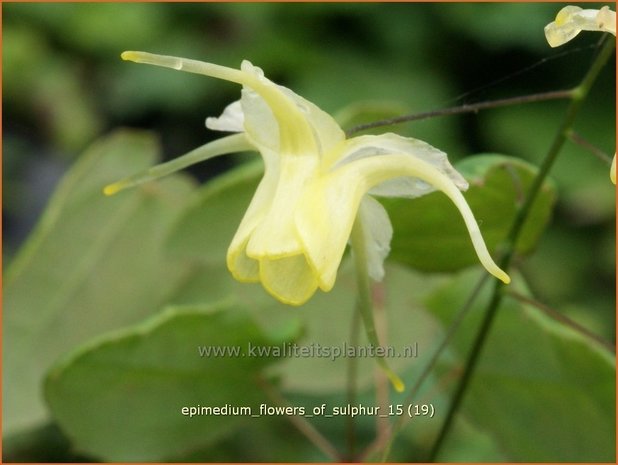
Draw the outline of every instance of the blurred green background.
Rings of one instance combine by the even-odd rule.
[[[119,127],[144,129],[156,133],[163,147],[163,159],[172,159],[220,135],[204,129],[204,117],[218,115],[227,104],[239,97],[238,86],[212,79],[123,62],[118,55],[126,49],[187,57],[238,68],[243,58],[262,68],[270,79],[290,88],[328,112],[343,118],[363,103],[373,110],[359,113],[355,123],[403,113],[419,112],[464,104],[566,88],[578,83],[591,61],[601,35],[585,34],[557,50],[548,47],[542,30],[564,4],[552,3],[439,4],[201,3],[57,3],[51,4],[3,3],[3,263],[6,268],[41,215],[61,177],[92,142]],[[609,183],[608,165],[575,144],[567,144],[552,174],[559,195],[551,221],[534,254],[518,264],[536,299],[558,309],[607,341],[615,341],[615,187]],[[424,140],[448,153],[451,160],[458,161],[476,153],[502,153],[535,163],[545,155],[567,105],[559,101],[500,108],[479,113],[404,124],[390,130]],[[578,118],[575,131],[610,156],[615,149],[615,66],[606,66]],[[68,460],[66,441],[54,426],[48,426],[14,442],[15,457],[27,460]],[[190,175],[201,183],[226,170],[244,156],[215,160],[191,168]],[[284,452],[279,456],[289,460],[321,460],[307,452]],[[235,460],[252,460],[252,456],[232,455],[214,455]]]
[[[237,67],[244,58],[265,69],[271,79],[291,88],[331,113],[360,101],[389,102],[407,113],[569,87],[578,82],[591,58],[598,34],[585,34],[560,49],[552,50],[545,43],[542,28],[563,4],[147,4],[9,4],[4,5],[3,46],[3,83],[4,255],[6,264],[38,217],[58,179],[82,150],[98,137],[120,126],[154,130],[162,140],[165,158],[174,158],[219,135],[204,129],[205,116],[218,115],[225,105],[239,96],[236,86],[193,75],[184,75],[121,62],[119,52],[132,49],[189,57]],[[595,311],[580,316],[609,338],[614,326],[614,199],[606,182],[606,166],[578,147],[569,146],[553,173],[562,188],[553,226],[527,270],[535,275],[541,294],[577,313],[580,305]],[[453,161],[476,152],[499,152],[534,161],[545,153],[565,105],[562,101],[487,111],[477,115],[441,118],[398,126],[396,131],[423,139],[447,152]],[[578,133],[610,155],[615,145],[615,72],[608,65],[577,122]],[[230,164],[226,158],[193,168],[198,179],[208,178]]]

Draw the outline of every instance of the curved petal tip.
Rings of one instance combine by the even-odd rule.
[[[135,51],[125,51],[121,53],[121,59],[127,61],[136,61],[137,56]]]
[[[498,272],[493,275],[495,276],[499,279],[505,284],[510,284],[511,280],[510,276],[502,270],[500,268]]]

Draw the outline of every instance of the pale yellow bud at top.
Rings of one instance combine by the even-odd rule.
[[[577,6],[568,5],[559,11],[554,21],[545,27],[545,32],[546,38],[550,46],[555,47],[562,45],[575,37],[583,30],[589,31],[608,32],[616,36],[616,17],[615,12],[611,10],[606,6],[599,10],[591,9],[583,9]]]

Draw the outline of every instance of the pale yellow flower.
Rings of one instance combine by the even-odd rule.
[[[181,166],[217,155],[251,149],[260,152],[265,164],[264,175],[228,249],[227,266],[238,281],[260,282],[269,293],[285,304],[299,305],[305,302],[319,289],[325,292],[331,290],[356,217],[362,221],[367,247],[367,261],[370,277],[380,281],[384,275],[383,262],[389,252],[392,229],[388,216],[383,206],[369,195],[417,197],[439,189],[450,198],[462,214],[480,261],[490,273],[507,283],[511,280],[491,259],[472,213],[460,191],[467,189],[467,183],[448,162],[446,154],[422,141],[391,134],[361,136],[348,139],[333,118],[313,104],[286,88],[275,84],[265,77],[263,71],[244,60],[239,70],[193,60],[135,52],[123,52],[122,59],[201,74],[237,83],[243,86],[240,100],[229,105],[218,118],[207,118],[206,125],[211,129],[239,133],[213,142],[184,157],[192,158]],[[138,175],[107,187],[105,193],[109,194],[147,179]]]
[[[547,41],[551,47],[556,47],[562,45],[575,37],[583,30],[590,31],[607,32],[616,35],[616,13],[605,6],[599,10],[595,9],[582,9],[581,7],[569,5],[563,8],[557,14],[556,19],[545,27],[545,33]],[[616,168],[615,164],[616,158],[615,154],[610,170],[610,179],[616,185]]]
[[[606,32],[616,35],[616,14],[606,6],[599,10],[593,9],[583,9],[577,6],[570,5],[565,7],[558,12],[556,19],[545,27],[545,35],[550,46],[555,47],[562,45],[577,36],[582,30]]]

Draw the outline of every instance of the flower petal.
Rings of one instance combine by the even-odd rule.
[[[251,282],[259,281],[258,261],[247,255],[247,245],[254,230],[263,220],[271,209],[279,176],[279,168],[277,163],[273,163],[273,153],[264,157],[265,165],[265,173],[258,186],[228,249],[227,256],[227,266],[234,277],[240,281]]]
[[[235,279],[242,282],[260,282],[259,271],[259,262],[256,260],[249,257],[246,253],[246,247],[248,240],[248,234],[239,234],[237,233],[228,250],[227,259],[227,265],[230,272]],[[250,235],[250,229],[248,233]]]
[[[334,168],[338,167],[363,158],[392,154],[407,154],[417,159],[425,161],[450,178],[460,190],[465,190],[469,187],[467,182],[452,166],[449,162],[446,153],[420,140],[404,137],[391,133],[378,136],[361,136],[348,140],[339,155],[339,159]],[[421,179],[406,177],[398,177],[384,182],[372,188],[369,193],[376,196],[414,198],[433,192],[435,188]]]
[[[280,161],[280,173],[270,207],[252,233],[247,248],[247,254],[254,259],[275,258],[281,258],[302,253],[303,249],[294,224],[294,213],[300,200],[305,194],[305,186],[317,177],[316,171],[318,162],[314,157],[288,157]]]
[[[599,11],[596,18],[597,25],[599,30],[611,33],[611,34],[616,35],[616,14],[614,11],[610,10],[608,6],[603,6]]]
[[[615,13],[606,6],[600,10],[590,9],[583,9],[577,6],[569,5],[559,11],[554,22],[552,22],[545,27],[545,33],[547,41],[551,47],[557,47],[569,41],[579,34],[582,30],[593,31],[608,32],[616,35],[616,18]]]
[[[612,161],[610,169],[610,178],[613,183],[616,184],[616,153]]]
[[[281,151],[280,144],[280,128],[286,126],[286,121],[278,120],[268,102],[251,89],[245,88],[242,93],[241,103],[245,119],[244,126],[249,137],[258,147],[265,146],[277,152]],[[270,83],[295,104],[298,111],[303,115],[310,127],[316,147],[308,146],[304,150],[316,150],[316,156],[328,151],[337,144],[345,139],[345,134],[332,117],[310,102],[286,88]],[[260,70],[254,72],[264,75],[258,67],[252,67]],[[286,155],[284,150],[281,155]],[[246,62],[244,66],[248,69]]]
[[[276,154],[277,161],[280,157],[280,144],[279,125],[272,111],[265,100],[257,93],[248,88],[242,89],[242,96],[240,101],[244,118],[244,130],[251,141],[257,146],[259,151],[269,151]]]
[[[334,285],[337,271],[347,244],[361,199],[367,190],[366,184],[362,178],[350,172],[339,174],[329,173],[322,177],[314,179],[306,189],[306,194],[299,203],[294,216],[297,232],[308,259],[318,276],[319,287],[324,291],[330,291]]]
[[[337,269],[345,248],[361,198],[370,188],[390,179],[406,176],[422,180],[445,193],[454,203],[462,215],[478,257],[485,268],[492,274],[508,284],[510,277],[494,263],[484,243],[477,223],[469,207],[460,191],[451,178],[426,161],[412,157],[408,154],[390,154],[357,159],[347,163],[325,176],[317,180],[312,188],[314,195],[305,197],[296,214],[297,229],[305,248],[308,257],[319,276],[320,287],[324,290],[329,290],[334,283]]]
[[[272,113],[279,129],[279,151],[281,156],[312,154],[317,157],[332,144],[331,139],[334,132],[339,131],[338,135],[341,139],[345,138],[343,132],[332,118],[317,107],[283,86],[279,86],[267,79],[261,69],[244,60],[241,65],[241,70],[255,78],[255,82],[244,84],[261,96]],[[248,109],[243,105],[246,121],[250,118]],[[255,121],[256,127],[260,121]]]
[[[260,279],[265,289],[272,295],[285,304],[294,305],[301,305],[307,301],[313,295],[317,289],[318,285],[317,279],[314,271],[303,254],[300,254],[276,259],[266,259],[260,260]]]
[[[311,153],[318,154],[316,141],[314,139],[314,132],[305,117],[294,102],[272,82],[263,76],[263,72],[246,60],[242,62],[240,70],[204,62],[176,57],[152,54],[144,52],[126,51],[121,54],[122,59],[148,64],[204,75],[238,83],[251,89],[262,97],[272,112],[279,126],[279,147],[283,155],[290,155]]]
[[[317,143],[317,150],[321,155],[328,152],[339,143],[345,140],[345,134],[339,125],[331,115],[323,111],[319,107],[295,93],[291,90],[282,86],[278,86],[281,91],[294,101],[299,109],[304,115],[309,123],[313,132],[314,137]]]
[[[369,276],[376,281],[381,281],[384,276],[384,268],[383,264],[390,251],[390,244],[392,237],[393,231],[391,223],[387,213],[383,206],[377,201],[366,194],[361,202],[358,214],[363,226],[362,230],[365,236],[364,241],[366,248],[367,265]]]
[[[363,159],[345,166],[339,171],[350,170],[357,179],[362,179],[370,187],[390,178],[402,176],[402,174],[423,180],[444,193],[451,199],[462,215],[478,257],[485,269],[505,283],[511,282],[509,276],[495,264],[488,251],[484,242],[477,222],[465,199],[453,181],[446,175],[426,161],[405,155],[395,154]]]
[[[103,191],[105,195],[111,196],[125,189],[139,185],[143,183],[155,180],[170,174],[202,161],[219,156],[237,152],[255,150],[255,147],[249,142],[244,134],[235,134],[215,140],[193,150],[186,154],[164,163],[159,164],[109,185],[105,186]]]
[[[244,132],[244,116],[240,100],[227,105],[220,117],[208,117],[206,120],[206,127],[213,130],[228,132]]]

